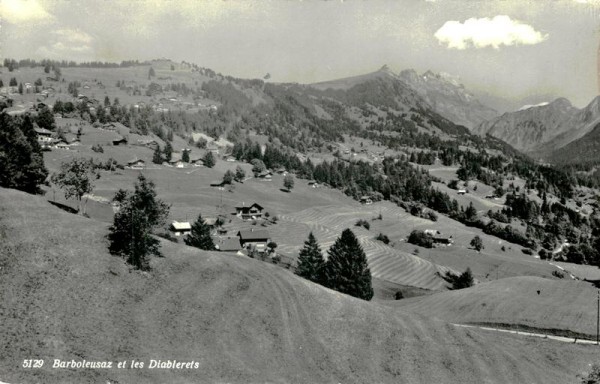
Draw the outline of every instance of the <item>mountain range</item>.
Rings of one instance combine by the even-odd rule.
[[[425,105],[440,115],[456,124],[472,128],[487,120],[497,116],[498,112],[482,103],[452,76],[445,74],[438,74],[428,71],[420,75],[412,69],[402,71],[397,75],[385,65],[377,71],[368,74],[312,84],[311,87],[324,91],[348,91],[355,87],[370,81],[386,82],[399,84],[405,93],[410,93],[412,98],[418,100],[417,104]]]
[[[580,109],[575,107],[565,98],[559,98],[551,102],[533,106],[526,106],[517,111],[507,113],[478,125],[472,132],[482,135],[491,135],[506,142],[515,148],[541,160],[553,162],[574,162],[563,155],[566,148],[577,152],[583,142],[590,144],[590,139],[595,139],[597,133],[589,137],[600,122],[600,96],[594,99],[585,107]],[[577,159],[585,158],[590,154],[579,152]]]

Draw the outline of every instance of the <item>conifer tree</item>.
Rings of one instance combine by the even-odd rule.
[[[167,141],[165,146],[163,150],[164,158],[164,160],[168,162],[171,161],[172,155],[172,147],[171,143]]]
[[[162,164],[163,162],[163,156],[161,151],[158,145],[157,145],[154,151],[152,162],[156,164]]]
[[[190,154],[189,156],[190,151],[186,149],[187,150],[183,150],[182,157],[182,161],[186,163],[189,163],[190,161]]]
[[[299,254],[298,260],[298,264],[295,271],[296,274],[309,280],[316,283],[323,284],[324,280],[324,275],[325,261],[318,243],[312,232],[310,232],[308,238],[305,242],[304,245]]]
[[[345,229],[328,252],[329,257],[325,267],[325,285],[330,288],[343,293],[365,300],[370,300],[373,296],[373,291],[371,283],[371,274],[368,267],[366,255],[362,247],[353,232],[349,229]]]
[[[139,270],[150,270],[149,259],[150,254],[161,256],[159,240],[150,235],[154,228],[164,225],[169,212],[170,207],[161,200],[156,198],[155,184],[143,175],[139,175],[133,192],[120,189],[112,200],[119,205],[119,210],[115,215],[107,237],[110,243],[109,250],[112,254],[120,255],[126,258],[127,262]]]
[[[216,160],[212,152],[210,151],[208,151],[203,158],[204,164],[206,167],[211,168],[215,166],[216,162]]]
[[[215,246],[210,233],[210,226],[205,223],[201,215],[199,215],[197,220],[193,223],[191,229],[191,233],[184,239],[185,245],[193,246],[205,250],[214,250]]]

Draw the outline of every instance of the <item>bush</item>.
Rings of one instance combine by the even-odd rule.
[[[425,218],[432,221],[436,222],[438,219],[438,215],[433,211],[427,211],[425,214]]]
[[[461,275],[457,275],[449,271],[448,270],[443,278],[447,281],[453,285],[451,289],[456,290],[470,287],[474,285],[474,280],[470,268],[467,268]]]
[[[427,248],[432,248],[433,246],[433,237],[420,230],[413,230],[409,236],[407,240],[407,242]]]
[[[99,144],[97,144],[91,147],[92,151],[99,153],[104,153],[104,151],[101,145]]]
[[[522,251],[524,254],[529,255],[533,255],[533,250],[532,250],[528,248],[523,248]]]
[[[564,273],[556,270],[555,269],[552,273],[552,275],[558,278],[563,279],[565,277]]]
[[[397,291],[395,294],[395,300],[399,300],[404,298],[403,293],[401,291]]]
[[[381,233],[379,233],[379,235],[374,239],[381,241],[386,245],[390,243],[390,240],[388,236]]]
[[[359,219],[355,224],[355,226],[361,226],[368,230],[370,229],[370,223],[366,220],[362,219]]]

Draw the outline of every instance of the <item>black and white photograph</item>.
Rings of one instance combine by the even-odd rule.
[[[0,384],[194,384],[198,383],[273,384],[600,384],[600,0],[0,0]]]

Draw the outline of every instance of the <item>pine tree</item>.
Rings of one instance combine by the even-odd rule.
[[[362,247],[353,232],[349,229],[345,229],[328,252],[329,257],[325,267],[325,285],[330,288],[346,294],[366,300],[370,300],[373,296],[373,291],[371,283],[371,274],[368,267],[366,255]]]
[[[163,150],[164,158],[164,160],[168,162],[171,161],[172,155],[172,147],[171,143],[167,141],[165,146]]]
[[[169,206],[162,201],[156,198],[155,184],[147,179],[143,175],[139,175],[136,183],[134,192],[119,190],[113,199],[119,206],[119,210],[115,215],[107,237],[110,242],[109,251],[113,254],[121,255],[126,258],[128,263],[139,269],[144,270],[150,269],[149,262],[149,255],[161,256],[159,240],[151,236],[153,228],[164,225],[169,212]]]
[[[188,163],[190,162],[190,150],[184,149],[182,155],[182,160],[183,162]]]
[[[304,246],[299,253],[298,262],[295,272],[298,275],[316,283],[323,284],[324,280],[324,273],[325,263],[319,244],[311,231],[306,242],[305,240]]]
[[[208,151],[204,157],[203,159],[205,167],[212,168],[216,164],[216,160],[212,152],[210,151]]]
[[[162,164],[163,162],[163,156],[161,151],[158,145],[157,145],[154,151],[152,162],[156,164]]]
[[[184,240],[185,244],[189,246],[193,246],[205,250],[214,250],[215,248],[210,232],[210,226],[205,223],[201,215],[199,215],[198,218],[194,224],[192,224],[191,232]]]

